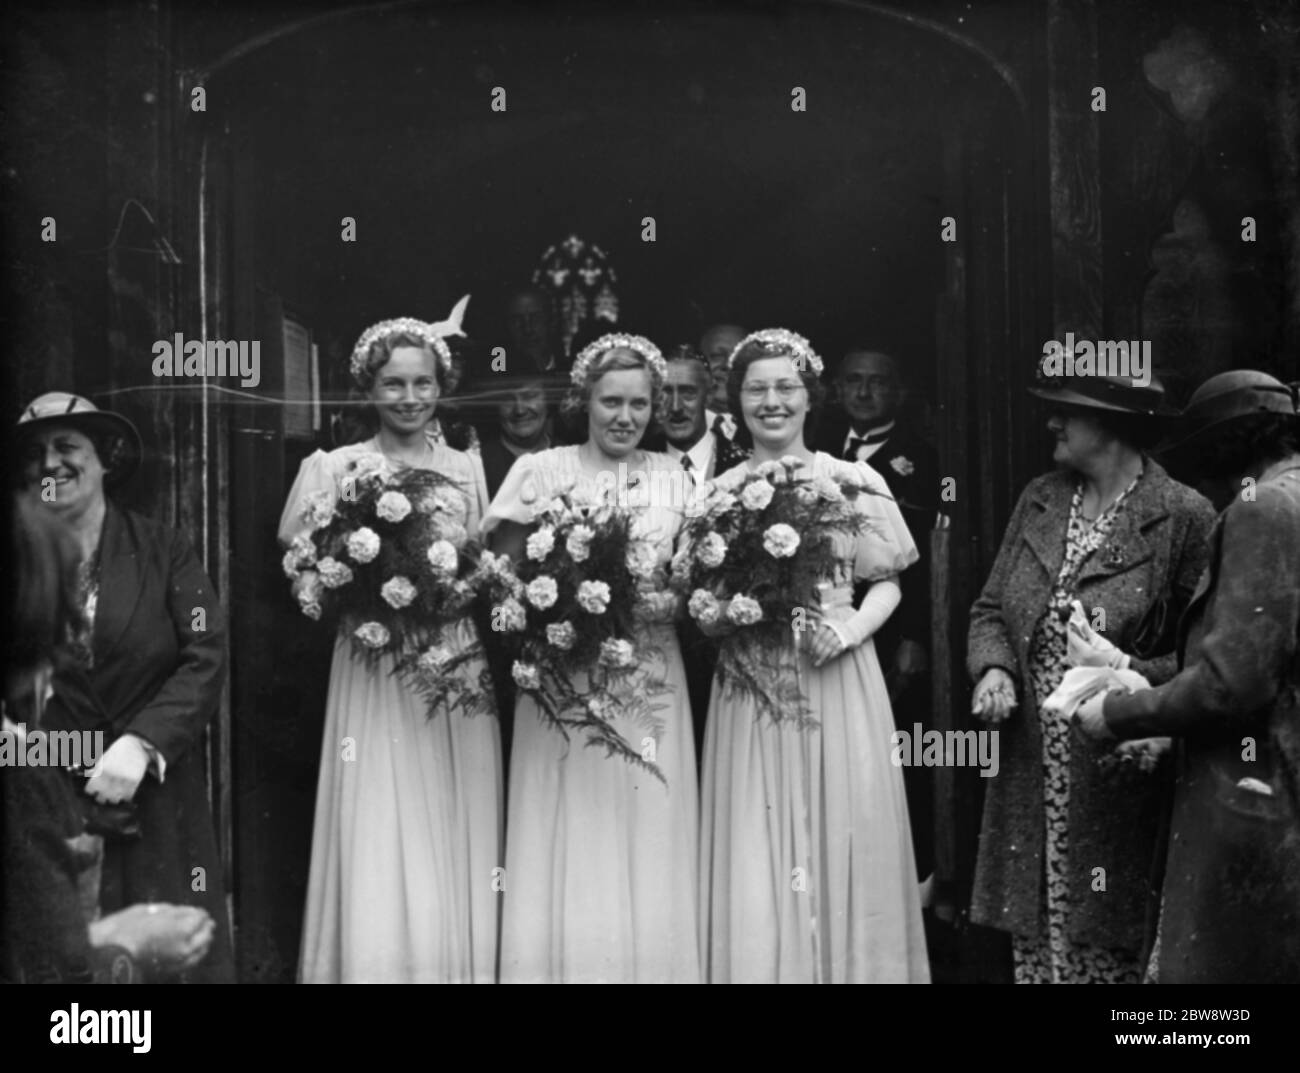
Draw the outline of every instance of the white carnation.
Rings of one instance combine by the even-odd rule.
[[[366,564],[374,560],[380,551],[381,539],[375,532],[367,527],[363,527],[350,534],[345,538],[345,545],[348,555],[356,562],[360,564]]]
[[[381,588],[380,595],[391,608],[399,609],[409,606],[418,594],[416,588],[408,578],[399,575],[389,579]]]
[[[379,498],[376,504],[376,513],[381,519],[393,523],[400,523],[410,514],[412,507],[409,499],[400,492],[390,490],[383,493]]]
[[[320,578],[325,587],[332,589],[337,589],[350,582],[354,576],[352,570],[346,565],[331,557],[320,559],[317,565]]]
[[[766,551],[775,558],[788,558],[794,555],[800,543],[800,536],[794,528],[784,523],[778,523],[769,527],[764,533],[763,544]]]
[[[554,547],[554,531],[550,526],[541,528],[526,539],[526,556],[533,561],[540,561],[546,558]]]
[[[459,553],[453,544],[445,540],[438,540],[431,544],[427,552],[427,558],[435,573],[444,576],[451,576],[456,572],[459,562]]]

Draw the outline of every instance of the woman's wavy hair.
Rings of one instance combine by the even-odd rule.
[[[1192,457],[1180,459],[1182,469],[1193,470],[1205,477],[1214,478],[1233,477],[1253,469],[1266,467],[1300,452],[1300,418],[1292,415],[1273,413],[1261,413],[1240,417],[1226,422],[1209,436],[1191,453]]]
[[[740,447],[753,448],[753,438],[744,419],[741,404],[741,388],[748,368],[756,361],[777,357],[796,357],[792,352],[773,349],[768,345],[756,341],[745,344],[735,355],[729,369],[726,388],[729,409],[736,423],[735,443]],[[805,445],[812,443],[825,404],[826,389],[819,376],[809,363],[805,362],[801,368],[796,365],[796,370],[808,393],[808,409],[803,432]]]
[[[360,442],[373,436],[378,429],[379,418],[369,395],[379,370],[391,359],[394,350],[401,347],[412,347],[430,352],[434,359],[435,378],[441,394],[446,385],[446,372],[442,363],[423,338],[413,334],[399,331],[378,338],[369,346],[361,371],[353,376],[350,369],[351,352],[348,356],[351,384],[343,416],[342,443]]]
[[[663,387],[662,378],[646,358],[637,352],[621,346],[613,346],[600,354],[588,364],[582,383],[571,385],[560,407],[562,415],[571,420],[586,412],[594,385],[608,372],[645,369],[651,377],[651,413],[658,413],[662,405]]]

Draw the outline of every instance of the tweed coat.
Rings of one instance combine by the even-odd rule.
[[[1181,672],[1161,687],[1128,695],[1108,695],[1103,710],[1108,727],[1120,738],[1176,735],[1180,749],[1161,912],[1158,978],[1160,982],[1300,983],[1300,455],[1266,469],[1256,484],[1253,500],[1238,496],[1222,514],[1211,538],[1211,562],[1180,625]]]
[[[1040,718],[1028,669],[1031,638],[1047,607],[1063,561],[1069,511],[1078,476],[1058,470],[1031,481],[1017,504],[988,581],[972,609],[967,661],[974,682],[992,667],[1003,667],[1016,681],[1019,706],[998,729],[1000,770],[987,789],[971,907],[972,921],[1028,938],[1045,934],[1045,799]],[[1068,889],[1071,902],[1070,937],[1076,941],[1138,952],[1142,945],[1159,827],[1168,802],[1168,764],[1153,774],[1098,764],[1114,747],[1090,745],[1077,735],[1072,742],[1070,768]],[[1126,651],[1143,616],[1166,590],[1180,606],[1185,606],[1207,561],[1207,541],[1215,515],[1209,502],[1150,460],[1103,544],[1082,563],[1075,593],[1090,617],[1104,608],[1104,636]],[[1171,639],[1169,652],[1149,660],[1133,659],[1132,668],[1154,683],[1169,679],[1177,667]],[[1105,891],[1096,889],[1098,875],[1104,876]]]

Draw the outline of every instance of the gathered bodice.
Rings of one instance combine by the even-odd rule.
[[[812,479],[828,479],[840,483],[848,481],[866,490],[853,501],[853,507],[864,519],[864,527],[857,535],[840,532],[831,534],[836,568],[823,591],[823,607],[851,606],[854,582],[874,581],[892,577],[917,561],[919,555],[896,502],[880,474],[864,462],[847,462],[824,452],[816,452],[807,468]],[[735,490],[758,464],[748,460],[718,476],[713,484],[728,491]]]
[[[417,467],[438,473],[454,482],[455,487],[441,487],[433,493],[439,507],[439,513],[448,523],[442,536],[459,546],[478,535],[482,517],[487,505],[486,483],[481,460],[477,454],[457,451],[430,437],[428,460]],[[346,446],[327,452],[318,450],[303,461],[294,484],[287,498],[279,529],[279,538],[285,545],[307,528],[301,516],[303,505],[313,496],[323,492],[335,500],[342,494],[342,483],[354,464],[367,456],[388,471],[396,471],[397,465],[380,452],[378,438],[372,438],[361,443]]]
[[[660,564],[666,564],[672,557],[673,547],[683,523],[685,497],[693,492],[693,484],[677,462],[662,453],[638,451],[626,469],[610,475],[612,480],[599,479],[582,465],[578,446],[564,446],[521,456],[511,469],[483,519],[483,532],[487,533],[504,521],[527,525],[534,521],[534,513],[558,494],[571,492],[626,508],[635,515],[640,535],[655,546]]]

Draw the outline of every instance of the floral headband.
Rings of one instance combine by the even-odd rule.
[[[464,335],[461,325],[470,296],[466,294],[455,306],[447,320],[432,323],[408,317],[385,320],[373,325],[365,330],[358,340],[351,355],[350,368],[353,379],[360,383],[365,372],[370,349],[375,342],[390,335],[405,334],[418,338],[434,352],[444,375],[451,371],[452,356],[444,337],[450,335]]]
[[[667,365],[659,349],[643,336],[619,333],[611,333],[600,337],[584,348],[578,356],[571,371],[570,378],[574,387],[582,387],[585,383],[589,367],[601,354],[613,349],[630,349],[645,359],[655,379],[661,384],[667,379]]]
[[[805,337],[783,328],[775,328],[753,332],[740,341],[732,351],[728,359],[728,369],[732,367],[739,352],[750,344],[756,344],[765,350],[771,350],[783,354],[788,354],[800,369],[805,361],[819,377],[824,371],[824,364]]]

